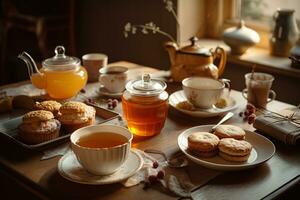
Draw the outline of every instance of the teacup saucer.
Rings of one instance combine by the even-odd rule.
[[[116,93],[112,93],[107,90],[104,86],[100,86],[99,91],[100,95],[109,96],[107,97],[116,98],[120,98],[122,96],[123,92]]]
[[[143,160],[141,156],[136,151],[132,150],[131,151],[128,158],[118,171],[110,175],[106,175],[102,176],[92,174],[88,172],[81,166],[72,150],[63,156],[58,163],[58,171],[60,175],[69,180],[75,182],[83,184],[98,185],[110,184],[122,181],[128,178],[133,175],[140,170],[143,164]]]
[[[208,117],[219,116],[224,114],[236,108],[237,108],[237,104],[235,100],[231,97],[228,98],[228,104],[226,107],[222,108],[217,108],[214,104],[213,107],[208,109],[204,109],[196,108],[196,110],[188,110],[180,108],[178,108],[177,104],[181,102],[187,101],[187,99],[185,95],[183,90],[181,90],[171,94],[169,98],[169,104],[177,110],[183,113],[196,117]]]

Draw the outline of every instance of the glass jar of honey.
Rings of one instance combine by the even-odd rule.
[[[151,79],[149,74],[144,74],[141,79],[133,80],[129,81],[126,85],[126,89],[122,97],[122,102],[123,114],[127,122],[128,128],[134,135],[141,136],[151,136],[159,134],[164,125],[167,116],[168,110],[168,93],[165,91],[166,87],[166,83],[160,80]]]

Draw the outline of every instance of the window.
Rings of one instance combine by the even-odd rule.
[[[269,26],[272,23],[274,14],[278,8],[285,9],[293,9],[295,10],[294,15],[299,22],[300,18],[300,7],[299,0],[236,0],[240,2],[237,2],[240,6],[241,17],[249,23],[253,23],[257,25]]]

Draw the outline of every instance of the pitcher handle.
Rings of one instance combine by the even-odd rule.
[[[223,74],[225,67],[227,59],[227,55],[225,50],[222,48],[218,46],[218,48],[217,46],[214,54],[214,58],[217,56],[215,55],[220,55],[221,59],[220,57],[220,62],[218,68],[218,77],[219,77]]]
[[[275,91],[271,90],[269,92],[269,96],[271,95],[270,99],[269,97],[268,100],[267,101],[268,103],[272,101],[276,98],[276,94]]]

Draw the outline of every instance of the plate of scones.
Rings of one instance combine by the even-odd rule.
[[[35,104],[30,111],[26,112],[24,115],[7,121],[0,124],[0,133],[1,133],[18,144],[26,148],[38,150],[42,149],[51,144],[57,143],[68,138],[72,132],[82,127],[89,126],[89,125],[103,123],[118,117],[118,113],[112,112],[103,108],[92,106],[82,102],[76,101],[67,101],[62,103],[52,100],[48,100],[40,102],[35,102]]]
[[[198,164],[211,169],[228,171],[248,169],[249,168],[255,167],[269,160],[275,154],[275,146],[270,140],[263,136],[251,131],[246,130],[234,125],[219,125],[212,132],[211,130],[214,125],[203,125],[190,128],[182,132],[178,137],[178,145],[182,152],[191,160]]]

